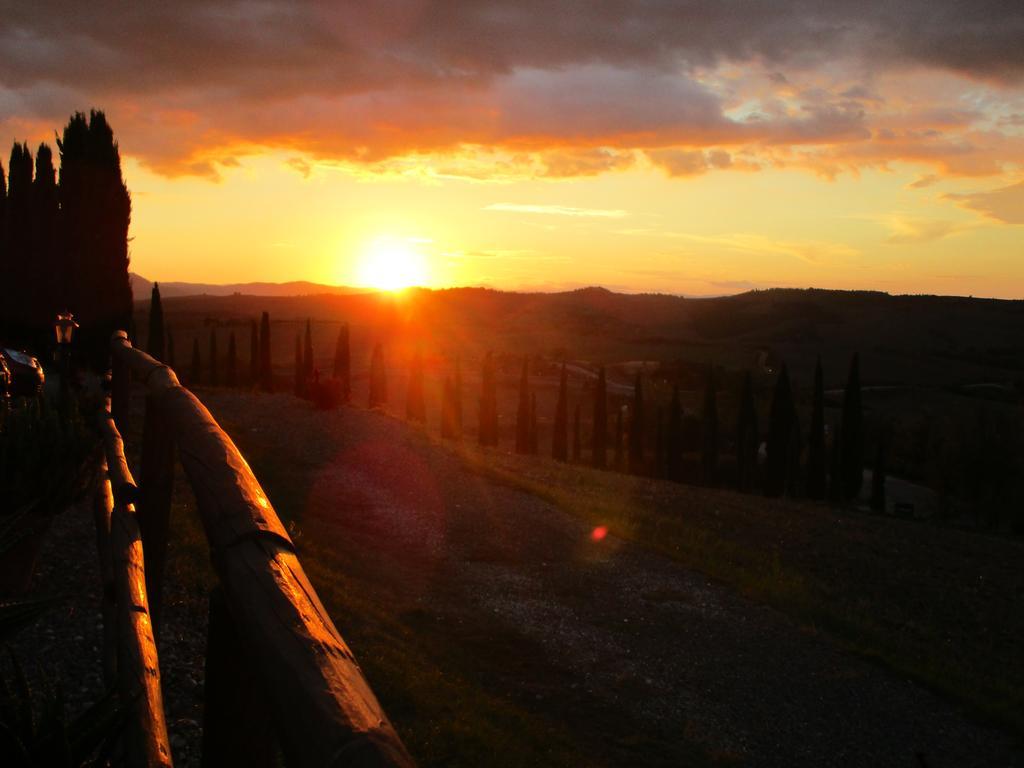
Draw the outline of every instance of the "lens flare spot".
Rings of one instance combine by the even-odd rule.
[[[590,535],[590,537],[593,541],[597,542],[601,541],[606,538],[609,529],[605,526],[599,526],[594,528]]]

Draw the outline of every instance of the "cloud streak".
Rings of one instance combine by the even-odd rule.
[[[767,167],[806,166],[826,175],[907,160],[957,174],[993,174],[1024,158],[1016,117],[1024,113],[1024,6],[1015,0],[905,0],[901,2],[826,0],[696,0],[686,3],[652,3],[646,0],[571,1],[389,0],[369,6],[304,2],[138,3],[127,6],[103,0],[85,6],[44,0],[32,4],[0,1],[0,129],[13,136],[49,136],[73,109],[107,108],[126,152],[162,174],[215,176],[236,157],[268,148],[364,167],[405,156],[434,162],[453,154],[501,151],[513,168],[500,173],[555,177],[583,176],[625,170],[643,156],[672,176]],[[964,95],[981,91],[1019,105],[1005,114],[963,111]],[[926,77],[939,84],[924,99],[910,77]],[[461,174],[485,177],[488,170],[463,162]]]
[[[614,209],[600,209],[573,207],[568,206],[504,203],[494,203],[484,207],[482,210],[489,211],[574,217],[591,218],[618,219],[628,216],[628,211]]]

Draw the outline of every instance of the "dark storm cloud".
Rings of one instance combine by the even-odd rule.
[[[237,145],[278,146],[337,157],[367,158],[474,143],[589,149],[614,143],[619,149],[685,145],[697,148],[746,142],[808,144],[865,139],[864,106],[880,100],[863,85],[848,87],[838,96],[809,92],[799,97],[801,115],[757,114],[727,118],[727,95],[701,82],[701,70],[733,64],[766,67],[776,88],[788,85],[786,73],[825,64],[847,68],[858,77],[893,68],[937,68],[999,83],[1019,83],[1024,72],[1024,2],[929,0],[850,2],[846,0],[607,0],[603,2],[473,2],[416,0],[311,4],[272,0],[241,2],[0,2],[0,125],[63,120],[72,108],[107,107],[133,152],[163,172],[216,173],[210,159],[196,157],[204,147],[220,155]]]

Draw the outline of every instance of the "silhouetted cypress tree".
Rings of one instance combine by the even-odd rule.
[[[786,494],[794,499],[801,494],[800,481],[801,458],[803,443],[799,418],[799,414],[794,405],[791,422],[791,433],[787,448],[788,452],[786,472]]]
[[[823,371],[819,355],[815,367],[812,411],[808,444],[808,454],[806,466],[806,493],[809,498],[819,500],[824,499],[827,491],[827,475],[825,441]]]
[[[678,386],[674,386],[669,407],[665,441],[665,450],[666,478],[677,482],[681,479],[683,450],[682,449],[682,419],[680,399]]]
[[[844,500],[842,474],[842,430],[840,425],[836,425],[830,452],[829,497],[830,503],[839,504]]]
[[[408,420],[422,424],[426,424],[426,415],[424,391],[424,376],[422,355],[418,350],[414,356],[411,364],[408,384],[406,408],[406,415]]]
[[[886,440],[881,434],[877,440],[875,461],[872,476],[872,490],[870,502],[871,509],[877,512],[884,513],[886,509]]]
[[[560,377],[559,391],[553,425],[552,448],[552,457],[556,460],[564,462],[568,460],[568,415],[567,392],[567,373],[565,363],[563,362]]]
[[[708,486],[714,486],[717,482],[718,454],[719,449],[718,438],[718,423],[717,402],[713,368],[709,365],[707,377],[701,425],[702,431],[702,475],[703,483]]]
[[[293,394],[300,398],[304,396],[304,370],[302,352],[302,345],[301,336],[297,334],[295,338],[294,357],[294,371]]]
[[[517,411],[516,431],[515,452],[521,454],[529,453],[529,429],[530,407],[529,380],[528,359],[524,357],[522,368],[519,392],[519,399]]]
[[[59,288],[57,282],[60,272],[58,265],[59,204],[52,150],[43,142],[37,150],[31,196],[31,264],[29,270],[29,284],[24,286],[31,304],[28,318],[31,325],[32,344],[41,351],[49,346],[53,320],[57,312],[61,311]]]
[[[455,430],[454,407],[454,385],[450,376],[446,376],[443,386],[442,393],[441,424],[441,437],[447,439],[453,439],[456,435]]]
[[[495,374],[492,354],[488,352],[485,356],[482,369],[479,427],[479,441],[482,446],[496,446],[498,442],[498,429]]]
[[[211,327],[209,347],[209,373],[208,377],[210,386],[218,386],[220,382],[219,379],[219,358],[217,346],[217,337],[215,329]]]
[[[656,428],[655,445],[654,476],[660,479],[667,476],[666,437],[666,431],[663,408],[659,405],[656,411]]]
[[[758,450],[759,446],[759,430],[751,376],[749,370],[744,377],[740,397],[736,443],[737,487],[741,492],[748,492],[754,488],[756,480]]]
[[[622,472],[624,468],[624,441],[625,437],[624,433],[623,416],[622,406],[616,409],[616,419],[615,438],[614,453],[615,469]]]
[[[191,365],[189,385],[194,387],[201,383],[201,362],[198,336],[193,338],[193,347]]]
[[[369,404],[369,408],[381,407],[387,404],[387,387],[383,348],[378,342],[374,347],[371,358]]]
[[[787,485],[787,469],[790,457],[789,445],[792,429],[794,406],[787,366],[783,364],[777,381],[770,412],[765,481],[765,494],[769,496],[782,496]]]
[[[8,275],[10,267],[7,254],[6,245],[7,233],[6,235],[7,219],[6,215],[7,207],[7,189],[6,174],[2,162],[0,162],[0,275]],[[0,337],[5,337],[9,335],[7,328],[9,320],[7,311],[4,307],[0,306]],[[1,298],[0,304],[5,303]]]
[[[344,323],[340,328],[337,338],[333,368],[333,377],[340,382],[341,390],[341,397],[343,402],[349,402],[351,395],[350,350],[350,332],[348,323]]]
[[[529,436],[529,451],[531,455],[538,455],[538,423],[537,416],[536,393],[531,393]]]
[[[175,357],[175,351],[173,335],[168,327],[165,332],[166,340],[166,363],[172,370],[176,368]]]
[[[119,150],[104,113],[92,110],[87,121],[83,114],[77,113],[70,119],[58,144],[61,157],[59,189],[61,212],[62,255],[68,276],[63,304],[74,313],[81,326],[78,337],[84,350],[90,353],[95,365],[105,365],[110,335],[116,328],[127,328],[132,312],[132,296],[128,273],[129,262],[127,238],[131,212],[131,199],[122,177]]]
[[[235,333],[231,330],[229,337],[226,367],[226,385],[229,387],[237,387],[237,353]]]
[[[271,350],[270,325],[269,312],[263,312],[261,317],[259,338],[260,350],[259,377],[261,389],[266,392],[273,392],[273,380]]]
[[[5,250],[6,262],[3,277],[3,298],[0,309],[4,313],[6,342],[20,346],[28,342],[32,296],[29,286],[32,280],[31,233],[31,194],[33,167],[31,152],[26,144],[15,143],[12,147],[9,164],[9,179],[5,236]]]
[[[305,331],[303,351],[303,396],[308,398],[312,396],[310,390],[314,377],[314,356],[311,337],[311,324],[309,319],[307,319]]]
[[[845,499],[856,499],[859,495],[863,480],[864,460],[863,455],[864,447],[863,419],[859,365],[859,356],[856,352],[851,360],[848,378],[843,400],[842,415],[842,489]]]
[[[260,379],[260,351],[258,323],[253,319],[250,322],[250,348],[249,371],[249,385],[253,387],[258,386]]]
[[[163,361],[165,354],[165,332],[161,298],[158,284],[154,283],[152,288],[147,343],[147,353],[155,359]]]
[[[604,469],[607,463],[607,436],[608,432],[607,415],[607,387],[605,366],[601,366],[599,371],[593,410],[592,443],[592,464],[595,468]]]
[[[642,380],[640,372],[637,372],[635,380],[633,404],[630,415],[629,448],[629,473],[634,474],[641,474],[644,469],[644,455],[645,451],[644,440],[644,410]]]
[[[463,421],[462,392],[463,388],[461,370],[461,358],[456,356],[453,386],[453,402],[454,422],[455,432],[456,436],[461,437],[463,429]]]
[[[574,410],[572,444],[572,459],[575,464],[581,461],[581,421],[580,404],[577,403]]]

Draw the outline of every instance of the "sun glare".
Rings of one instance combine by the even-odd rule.
[[[416,242],[407,238],[381,237],[372,241],[364,251],[358,268],[357,281],[361,286],[393,291],[426,284],[429,276],[425,257],[416,249]]]

